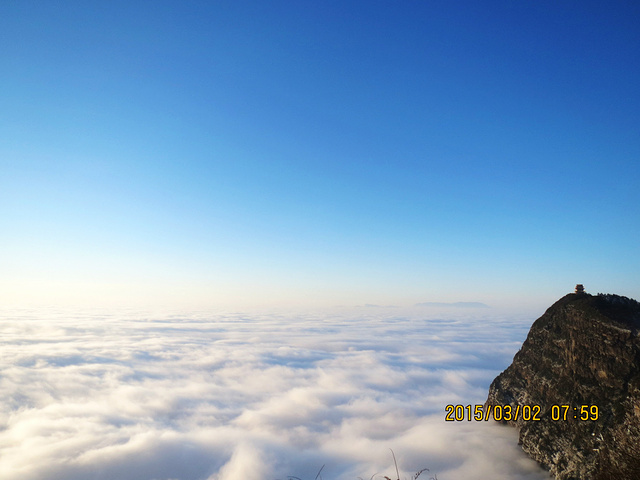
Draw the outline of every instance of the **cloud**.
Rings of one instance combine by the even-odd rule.
[[[212,475],[208,480],[236,480],[240,479],[251,480],[261,480],[268,478],[269,470],[264,458],[263,452],[254,446],[246,443],[242,443],[236,447],[232,456],[228,462],[221,468],[219,474]]]
[[[483,403],[490,381],[511,362],[531,323],[531,318],[484,316],[433,317],[374,309],[362,312],[288,315],[276,314],[203,314],[177,315],[61,313],[4,312],[0,333],[5,340],[0,355],[0,479],[13,480],[224,480],[314,478],[322,466],[323,479],[369,478],[374,474],[395,472],[389,448],[393,448],[405,478],[426,467],[440,479],[478,478],[536,480],[547,476],[518,449],[515,431],[486,423],[444,422],[444,405]]]

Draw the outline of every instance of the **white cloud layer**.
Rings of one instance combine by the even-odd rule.
[[[549,477],[519,450],[515,430],[488,423],[444,422],[444,405],[484,403],[490,381],[510,363],[533,319],[512,319],[485,312],[475,316],[430,317],[424,312],[404,316],[398,309],[383,311],[369,309],[347,314],[263,315],[227,315],[149,316],[137,314],[40,314],[24,311],[3,313],[0,323],[0,478],[10,480],[284,480],[291,476],[313,480],[321,467],[324,480],[370,478],[375,474],[395,476],[391,448],[397,456],[401,479],[409,478],[421,468],[430,468],[421,478],[437,475],[439,480],[537,480]]]

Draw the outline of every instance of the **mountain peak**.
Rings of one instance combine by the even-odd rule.
[[[610,294],[592,295],[581,292],[566,295],[553,304],[532,326],[526,339],[510,366],[491,383],[486,406],[539,407],[539,420],[514,419],[507,422],[517,428],[522,449],[549,470],[559,480],[595,479],[593,480],[640,478],[640,447],[637,440],[640,436],[640,303],[626,297]]]

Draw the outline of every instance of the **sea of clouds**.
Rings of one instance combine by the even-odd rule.
[[[134,313],[4,311],[0,317],[0,479],[9,480],[285,480],[291,476],[311,480],[319,473],[324,480],[396,477],[391,448],[395,454],[402,480],[427,467],[419,478],[445,480],[541,480],[549,476],[520,451],[515,430],[489,422],[444,422],[446,404],[484,404],[491,379],[508,366],[523,341],[534,318],[498,315],[491,310],[437,313],[424,310],[404,314],[397,309],[372,308],[319,314],[221,314],[157,315]]]

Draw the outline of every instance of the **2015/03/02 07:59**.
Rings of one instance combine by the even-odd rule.
[[[475,405],[454,405],[450,404],[445,407],[445,421],[488,421],[490,417],[497,421],[516,421],[519,419],[526,421],[541,421],[542,407],[539,405],[518,405],[514,406],[508,405],[489,405],[485,410],[484,405],[477,404]],[[598,405],[582,405],[579,407],[572,407],[569,405],[552,405],[550,412],[552,421],[566,421],[571,418],[584,421],[596,421],[599,417]]]

